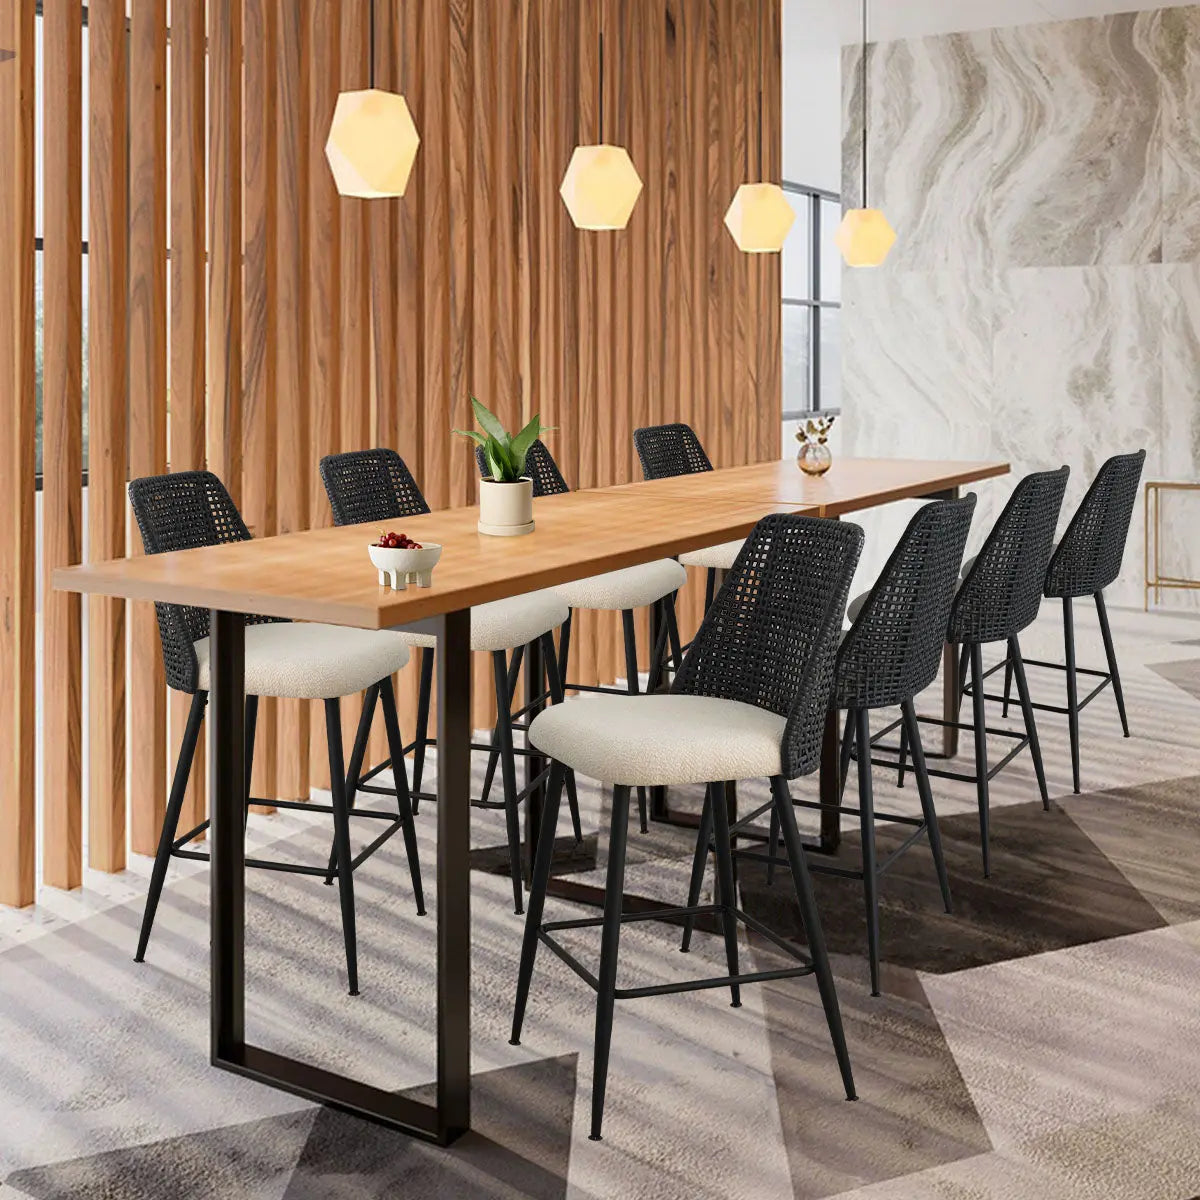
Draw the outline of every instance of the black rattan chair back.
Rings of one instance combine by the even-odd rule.
[[[396,452],[386,447],[325,456],[320,463],[320,474],[330,501],[336,525],[376,523],[426,514],[431,511],[424,497],[405,464]]]
[[[952,606],[947,637],[954,643],[985,643],[1013,638],[1037,617],[1069,471],[1065,465],[1056,471],[1038,472],[1025,477],[1018,484],[961,585]]]
[[[250,540],[250,532],[221,481],[208,471],[187,471],[137,479],[130,483],[128,493],[147,555]],[[210,610],[174,604],[155,603],[167,682],[172,689],[193,693],[198,687],[198,666],[193,643],[209,635]],[[265,623],[269,618],[247,617],[247,623]]]
[[[850,583],[862,549],[864,532],[857,525],[788,514],[772,514],[760,520],[745,542],[689,648],[671,690],[676,693],[709,696],[749,703],[788,717],[781,755],[781,772],[787,779],[810,773],[819,766],[824,725],[833,685],[833,666]]]
[[[916,696],[933,682],[939,670],[949,616],[977,497],[972,494],[960,499],[927,504],[916,513],[881,573],[866,602],[840,646],[835,667],[835,695],[840,708],[869,708],[895,705]]]
[[[551,453],[539,438],[531,445],[526,458],[526,473],[532,480],[534,497],[562,494],[570,490]],[[482,447],[475,446],[475,456],[481,478],[489,478],[489,470]]]
[[[651,480],[710,471],[713,467],[696,434],[688,424],[675,423],[637,429],[633,436],[645,480]]]
[[[1045,580],[1045,596],[1055,597],[1094,595],[1110,585],[1120,572],[1146,454],[1144,450],[1112,457],[1102,465],[1051,558]]]

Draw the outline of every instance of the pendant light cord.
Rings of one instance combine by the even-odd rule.
[[[604,83],[605,79],[604,68],[604,35],[602,29],[599,33],[598,50],[599,82],[599,143],[604,145]]]
[[[370,0],[369,9],[369,87],[374,90],[375,84],[375,0]]]
[[[862,1],[862,46],[861,79],[862,101],[862,209],[868,208],[868,135],[867,131],[868,109],[867,95],[868,79],[868,70],[867,57],[868,47],[867,0]]]

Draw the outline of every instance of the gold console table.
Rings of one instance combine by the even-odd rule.
[[[1178,491],[1189,492],[1200,491],[1200,482],[1147,481],[1144,486],[1144,523],[1145,527],[1144,548],[1144,607],[1148,612],[1151,589],[1155,594],[1155,604],[1161,603],[1162,589],[1200,589],[1200,580],[1183,578],[1161,574],[1160,561],[1161,535],[1161,494],[1165,491]]]

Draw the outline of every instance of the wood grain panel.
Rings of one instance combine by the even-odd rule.
[[[242,0],[208,0],[209,203],[208,372],[207,441],[208,467],[222,480],[236,502],[240,504],[243,453],[242,406],[243,368],[242,325],[242,229],[243,43]]]
[[[310,489],[309,525],[316,528],[332,524],[332,513],[317,470],[317,461],[324,455],[341,451],[341,290],[340,200],[323,149],[339,91],[341,18],[338,0],[309,0],[310,21],[306,55],[309,63],[309,174],[305,236],[308,240],[307,349],[311,444],[309,461],[299,465]],[[329,765],[322,703],[310,707],[310,785],[323,789],[329,787]]]
[[[129,352],[129,466],[131,477],[163,474],[167,467],[166,397],[167,393],[167,106],[166,102],[167,0],[133,0],[130,27],[130,69]],[[154,606],[136,603],[129,608],[129,720],[134,736],[129,737],[130,846],[135,853],[153,855],[156,850],[166,807],[166,683]],[[130,553],[141,553],[141,539],[135,534],[130,537]]]
[[[311,441],[306,360],[308,308],[307,303],[308,264],[307,209],[309,146],[308,97],[308,63],[304,52],[308,7],[306,0],[276,0],[276,165],[278,253],[276,280],[277,340],[276,380],[287,418],[278,423],[276,438],[277,519],[281,534],[308,528],[311,476],[316,460]],[[309,705],[290,700],[278,703],[278,746],[277,785],[279,798],[302,799],[309,795]]]
[[[0,592],[5,602],[5,619],[0,624],[0,903],[23,906],[35,900],[35,585],[34,504],[35,428],[33,403],[35,380],[34,337],[34,10],[27,0],[4,0],[0,5],[0,44],[15,53],[0,75],[0,151],[6,175],[0,187],[0,277],[6,281],[0,296],[0,425],[5,431],[0,468],[0,496],[6,518],[0,536]]]
[[[778,255],[762,256],[760,282],[757,344],[760,355],[756,409],[759,422],[758,458],[765,459],[778,458],[781,452],[782,356],[781,262]],[[778,182],[782,180],[782,0],[762,0],[764,26],[760,75],[762,90],[761,140],[766,179]]]
[[[170,48],[170,352],[169,370],[170,404],[168,427],[169,459],[171,470],[193,470],[205,466],[206,284],[206,231],[205,78],[206,9],[203,0],[172,0]],[[205,818],[207,755],[201,730],[180,822],[183,829],[193,828]],[[174,767],[190,707],[190,696],[172,692],[169,703],[170,761]]]
[[[89,385],[89,559],[96,561],[125,556],[128,345],[127,298],[128,175],[127,122],[128,59],[124,0],[99,0],[89,5]],[[125,740],[126,696],[126,611],[122,601],[97,598],[89,602],[89,864],[104,871],[123,870],[126,859],[126,783]]]
[[[245,84],[243,147],[244,173],[243,228],[244,248],[242,360],[244,384],[242,422],[243,445],[242,512],[254,536],[269,536],[278,531],[275,448],[279,416],[278,391],[278,314],[276,304],[277,239],[276,110],[276,8],[274,0],[244,0]],[[260,700],[251,787],[254,796],[276,796],[277,742],[277,706],[274,699]]]
[[[44,336],[43,399],[43,709],[43,882],[50,886],[69,889],[80,886],[82,870],[82,652],[80,597],[51,590],[48,577],[55,568],[80,562],[82,555],[82,110],[82,10],[74,0],[49,0],[44,9],[44,82],[43,106],[45,193],[43,270]]]

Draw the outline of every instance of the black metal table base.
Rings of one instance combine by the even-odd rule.
[[[245,1030],[244,617],[216,610],[211,614],[210,775],[212,793],[211,947],[211,1062],[217,1067],[441,1145],[450,1144],[470,1128],[470,889],[469,885],[470,715],[470,613],[461,610],[420,624],[437,635],[438,743],[442,750],[438,781],[436,980],[437,1048],[435,1104],[424,1104],[248,1043]]]

